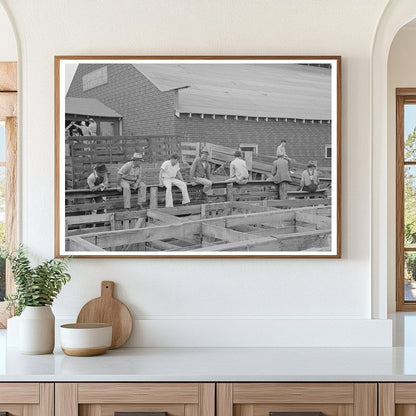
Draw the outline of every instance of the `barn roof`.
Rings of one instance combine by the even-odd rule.
[[[232,115],[256,117],[279,117],[304,119],[331,120],[331,69],[297,64],[274,63],[266,64],[209,64],[205,63],[197,64],[133,64],[147,78],[161,91],[178,89],[178,98],[175,110],[179,112],[205,114]]]
[[[112,109],[105,105],[97,99],[91,98],[65,97],[65,114],[76,114],[80,115],[100,117],[117,118],[122,118],[122,116]]]

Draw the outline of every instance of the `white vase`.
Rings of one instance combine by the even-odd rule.
[[[18,348],[19,342],[19,322],[20,318],[19,316],[15,316],[7,319],[7,330],[6,335],[7,343],[7,347],[13,347]]]
[[[53,352],[55,337],[55,318],[50,306],[26,306],[21,315],[19,321],[19,351],[24,354],[48,354]]]

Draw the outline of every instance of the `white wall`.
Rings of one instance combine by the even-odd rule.
[[[161,260],[121,259],[111,260],[73,259],[71,268],[73,279],[54,305],[58,318],[72,320],[86,300],[99,295],[99,281],[109,279],[117,282],[117,296],[127,304],[138,321],[132,345],[389,345],[391,341],[390,323],[386,319],[386,298],[379,299],[378,320],[372,320],[371,237],[370,56],[374,33],[387,0],[296,0],[215,0],[205,1],[183,0],[125,0],[118,2],[110,0],[41,0],[0,0],[9,7],[21,40],[21,160],[22,240],[37,256],[53,257],[54,199],[54,126],[53,55],[107,55],[196,54],[341,55],[343,59],[342,166],[342,259],[198,260]]]
[[[388,248],[389,252],[388,275],[389,294],[388,299],[388,306],[389,312],[394,312],[396,307],[395,299],[396,291],[396,283],[395,276],[396,270],[395,252],[396,248],[394,235],[396,231],[395,224],[395,201],[396,185],[395,180],[396,158],[396,98],[395,94],[396,88],[416,87],[416,26],[412,26],[402,28],[395,37],[391,46],[388,63],[388,163],[387,167],[389,180],[387,189],[388,195],[389,229],[388,227],[389,243]]]
[[[18,54],[16,40],[12,25],[10,20],[4,8],[0,6],[0,61],[18,61]]]

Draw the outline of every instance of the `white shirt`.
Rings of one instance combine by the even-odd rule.
[[[230,164],[230,177],[235,177],[239,180],[243,179],[247,179],[249,178],[249,174],[245,160],[239,158],[235,158]]]
[[[135,167],[133,161],[128,161],[130,162],[126,162],[119,170],[117,173],[121,175],[123,179],[130,181],[137,181],[141,176],[141,167],[140,165]]]
[[[281,156],[285,157],[287,156],[284,143],[282,143],[277,147],[277,151],[276,153],[277,157],[281,157]]]
[[[162,174],[162,178],[174,178],[178,175],[177,174],[180,169],[179,163],[177,163],[173,166],[170,160],[166,160],[161,166]]]

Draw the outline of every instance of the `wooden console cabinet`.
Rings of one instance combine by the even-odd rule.
[[[416,416],[416,382],[404,383],[346,383],[340,382],[310,383],[261,383],[141,383],[133,382],[111,383],[107,382],[99,383],[85,382],[87,383],[0,383],[0,416],[120,416],[227,416],[394,416]]]

